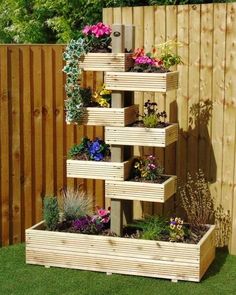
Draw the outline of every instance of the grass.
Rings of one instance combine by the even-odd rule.
[[[195,283],[183,282],[173,283],[168,280],[120,275],[115,275],[108,276],[102,273],[55,268],[46,269],[40,266],[26,265],[24,252],[25,248],[23,244],[0,249],[0,294],[4,295],[8,295],[12,294],[17,295],[79,295],[137,295],[163,294],[178,295],[204,294],[211,295],[224,294],[231,295],[236,294],[236,256],[232,256],[221,250],[217,251],[216,259],[203,279],[201,283]]]

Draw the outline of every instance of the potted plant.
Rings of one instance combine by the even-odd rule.
[[[173,50],[173,45],[175,45],[174,41],[169,41],[165,43],[158,45],[156,48],[154,47],[152,52],[145,53],[144,49],[140,48],[136,49],[132,57],[134,60],[134,65],[129,72],[124,73],[112,72],[107,72],[105,76],[105,82],[107,86],[107,89],[114,90],[143,91],[147,91],[162,92],[164,93],[169,90],[178,89],[178,72],[176,71],[171,72],[170,69],[172,66],[177,65],[181,63],[181,59],[179,55],[175,54]]]
[[[143,219],[136,221],[124,228],[123,237],[118,237],[110,231],[110,214],[112,207],[106,210],[96,206],[96,213],[91,213],[91,200],[82,192],[65,191],[60,208],[60,220],[58,219],[59,203],[56,199],[46,203],[54,204],[44,208],[47,219],[26,230],[26,262],[30,264],[43,265],[47,267],[51,266],[100,271],[110,273],[115,273],[146,276],[150,277],[167,278],[174,281],[183,280],[199,282],[214,258],[215,254],[214,231],[214,226],[201,223],[208,220],[211,211],[208,205],[209,200],[207,191],[199,193],[195,202],[199,206],[185,207],[188,216],[201,216],[204,217],[195,219],[193,223],[187,224],[177,216],[173,216],[169,219],[158,216],[147,216]],[[196,180],[195,184],[203,189],[203,184]],[[199,215],[197,211],[204,213]],[[195,201],[190,199],[190,203]]]
[[[75,145],[68,151],[67,170],[67,177],[80,178],[99,179],[108,180],[106,179],[119,180],[125,180],[128,176],[131,161],[117,162],[110,162],[110,150],[109,145],[99,138],[92,140],[86,137],[83,137],[80,144]]]
[[[149,100],[144,103],[144,114],[140,116],[142,120],[139,120],[125,127],[105,127],[105,138],[107,143],[112,144],[130,145],[158,147],[165,147],[178,140],[178,124],[170,123],[166,123],[165,120],[166,116],[167,116],[165,111],[159,112],[156,102],[152,102]]]
[[[176,191],[176,185],[177,177],[175,176],[163,175],[163,168],[158,164],[156,158],[152,155],[134,159],[132,165],[131,172],[128,179],[125,181],[113,181],[107,180],[105,183],[105,194],[107,198],[120,199],[134,200],[156,202],[164,203],[167,199],[171,197]]]

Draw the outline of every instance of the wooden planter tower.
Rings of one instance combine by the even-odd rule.
[[[105,141],[111,145],[111,163],[102,162],[67,160],[67,177],[105,179],[105,197],[111,198],[111,230],[121,237],[123,225],[132,220],[132,205],[134,200],[164,203],[168,199],[176,193],[176,176],[171,176],[162,184],[138,183],[126,180],[130,171],[134,145],[164,147],[177,141],[178,135],[178,125],[174,124],[162,129],[155,129],[135,127],[126,127],[126,125],[134,122],[138,107],[133,105],[133,91],[153,91],[163,93],[164,99],[166,91],[178,88],[178,72],[163,74],[137,73],[125,72],[131,63],[129,54],[124,54],[125,48],[129,50],[133,48],[133,26],[113,25],[113,52],[109,54],[89,54],[80,60],[80,67],[85,70],[108,71],[105,75],[105,82],[112,91],[112,108],[108,110],[100,108],[95,110],[89,108],[84,119],[84,124],[90,125],[92,124],[105,126]],[[215,257],[214,234],[214,226],[210,226],[208,231],[197,245],[190,244],[154,241],[116,237],[99,236],[82,234],[45,231],[44,221],[26,230],[26,262],[30,264],[36,264],[48,267],[52,266],[105,272],[109,274],[115,273],[172,279],[172,281],[183,280],[199,282],[209,266]]]

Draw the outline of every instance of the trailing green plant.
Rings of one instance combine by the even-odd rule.
[[[164,237],[167,237],[169,233],[169,226],[168,222],[166,218],[162,216],[155,215],[153,216],[147,216],[143,219],[141,220],[137,220],[132,224],[128,226],[136,228],[139,230],[139,236],[141,239],[154,240],[160,240]]]
[[[68,152],[68,158],[71,159],[75,159],[80,155],[85,154],[88,158],[88,146],[90,141],[87,137],[83,137],[80,144],[76,144],[72,146]]]
[[[164,119],[168,116],[167,115],[165,111],[161,112],[158,112],[157,103],[155,102],[150,102],[150,100],[148,100],[144,105],[144,114],[145,115],[141,116],[145,127],[151,128],[155,128],[161,125],[165,123],[161,120],[161,118]]]
[[[43,202],[43,214],[47,230],[52,230],[50,231],[56,230],[58,222],[59,222],[59,210],[58,201],[56,197],[54,196],[45,196]]]
[[[63,199],[62,206],[63,218],[67,221],[73,221],[78,219],[83,216],[89,215],[91,213],[92,209],[92,202],[90,198],[86,195],[84,191],[75,190],[69,189],[63,191]]]
[[[82,71],[78,66],[78,62],[85,54],[89,52],[103,51],[110,51],[110,47],[111,37],[110,38],[111,31],[110,27],[105,25],[102,23],[97,23],[99,24],[89,26],[85,26],[83,30],[82,29],[83,36],[76,40],[71,40],[67,46],[65,51],[63,55],[63,59],[65,60],[66,64],[63,69],[63,70],[66,75],[66,80],[65,89],[67,98],[65,102],[66,114],[66,121],[70,123],[76,122],[76,123],[80,124],[82,120],[84,112],[84,108],[91,100],[91,93],[88,89],[84,89],[80,87],[79,82]]]
[[[157,163],[156,158],[152,155],[148,155],[150,156],[142,157],[135,159],[133,164],[132,171],[131,173],[133,178],[137,179],[154,181],[160,178],[162,173],[163,173],[163,168]]]

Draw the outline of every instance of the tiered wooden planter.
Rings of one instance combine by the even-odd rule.
[[[105,80],[106,88],[109,90],[133,91],[146,91],[161,92],[165,93],[170,90],[178,89],[178,76],[179,76],[178,72],[156,73],[148,73],[126,72],[106,72],[105,76]]]
[[[98,179],[105,180],[125,180],[129,177],[130,169],[132,161],[126,161],[121,163],[117,162],[94,161],[76,160],[67,160],[67,177],[76,178]]]
[[[215,256],[214,233],[214,226],[210,226],[208,231],[198,244],[188,244],[124,238],[49,231],[45,230],[44,221],[26,230],[26,263],[33,264],[61,267],[85,270],[163,278],[168,278],[174,281],[183,280],[199,282],[213,260]],[[104,162],[73,160],[67,160],[67,176],[75,178],[105,179],[106,197],[112,198],[111,223],[111,230],[113,225],[121,229],[123,212],[119,211],[123,206],[120,200],[137,200],[163,203],[176,192],[176,176],[171,176],[163,184],[143,183],[126,181],[129,177],[132,161],[118,162]],[[122,145],[131,145],[165,147],[177,140],[178,134],[178,125],[174,124],[162,129],[131,127],[123,127],[136,121],[137,106],[132,106],[125,108],[113,108],[109,109],[97,108],[87,108],[82,124],[106,126],[106,142],[116,146],[111,148],[117,161],[121,161],[124,154]],[[178,89],[178,72],[171,72],[162,74],[154,73],[141,73],[125,72],[132,65],[132,60],[129,58],[130,54],[105,54],[89,53],[80,60],[79,67],[90,71],[108,71],[105,76],[106,89],[121,91],[151,91],[165,93],[169,90]],[[115,96],[116,100],[114,105],[124,106],[123,93],[117,92]],[[119,26],[114,26],[115,32],[120,32],[117,36],[123,35],[124,30]],[[123,44],[120,39],[119,45]]]
[[[79,68],[80,68],[86,71],[115,71],[119,72],[119,71],[123,72],[129,70],[133,65],[133,59],[131,58],[132,54],[130,53],[89,53],[85,55],[79,60]]]
[[[132,105],[132,106],[121,108],[107,108],[89,107],[85,108],[85,112],[81,121],[80,125],[95,126],[115,126],[119,127],[126,126],[133,123],[137,120],[138,109],[138,105]]]
[[[166,278],[174,280],[182,280],[199,282],[209,266],[215,257],[214,234],[214,226],[210,226],[208,231],[197,245],[189,244],[123,238],[89,235],[72,233],[54,232],[44,230],[44,223],[42,222],[26,230],[26,262],[30,264],[68,268],[86,270],[90,270],[102,272],[145,276],[159,278]]]
[[[170,176],[166,181],[161,184],[153,183],[148,183],[129,181],[105,181],[105,194],[106,198],[120,199],[129,200],[143,201],[156,202],[163,203],[176,193],[177,176]]]
[[[178,124],[171,124],[170,126],[163,128],[155,128],[133,127],[125,127],[121,128],[117,127],[105,127],[105,141],[110,144],[130,145],[133,146],[137,145],[138,146],[164,147],[165,147],[178,140]]]

